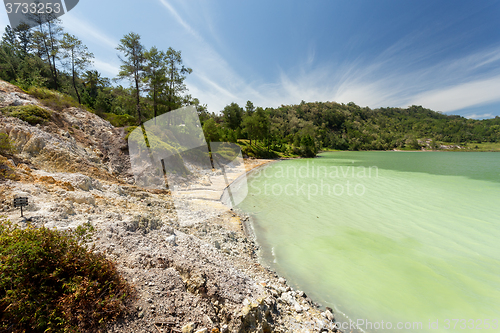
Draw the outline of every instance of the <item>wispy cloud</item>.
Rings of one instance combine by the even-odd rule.
[[[282,103],[296,103],[300,98],[309,101],[334,101],[346,103],[352,101],[359,105],[372,107],[421,105],[439,111],[449,112],[500,100],[500,48],[484,50],[452,60],[442,61],[425,67],[407,68],[405,64],[396,64],[397,60],[406,56],[398,52],[405,49],[405,45],[399,43],[384,52],[385,57],[375,57],[373,61],[368,62],[357,59],[342,65],[340,69],[334,69],[328,64],[319,65],[313,70],[300,70],[293,73],[282,72],[274,93],[266,91],[265,95],[280,96]]]
[[[113,49],[117,47],[118,41],[107,35],[102,31],[87,21],[85,21],[77,17],[71,12],[61,17],[63,21],[65,29],[69,32],[78,36],[85,36],[86,40],[91,40],[105,47],[111,48]]]
[[[483,119],[492,118],[495,116],[491,113],[487,113],[485,114],[475,114],[467,115],[464,117],[471,119]]]
[[[195,68],[194,72],[188,79],[187,85],[192,95],[199,98],[201,102],[208,104],[210,112],[216,112],[222,110],[224,106],[234,101],[240,103],[249,99],[258,100],[259,92],[255,89],[233,70],[228,62],[217,52],[215,48],[206,41],[198,31],[183,18],[170,2],[166,0],[157,0],[164,6],[177,22],[182,27],[195,39],[186,44],[183,53],[186,64]],[[215,33],[213,29],[210,32]],[[218,36],[214,36],[216,40]]]
[[[199,37],[199,36],[195,30],[188,24],[168,1],[164,0],[159,0],[162,5],[172,14],[179,24],[183,27],[191,34],[197,37]]]
[[[500,100],[500,76],[484,80],[478,80],[461,84],[455,86],[432,90],[418,95],[414,97],[410,104],[420,104],[432,109],[447,112],[461,109],[481,104],[494,102]]]
[[[382,106],[405,106],[417,104],[440,111],[450,112],[472,106],[500,100],[500,47],[485,49],[453,59],[434,61],[443,49],[452,47],[460,41],[453,39],[447,40],[443,45],[432,45],[425,43],[426,37],[433,31],[417,31],[405,36],[377,54],[359,54],[354,58],[341,60],[335,67],[329,62],[320,63],[315,45],[310,45],[295,68],[279,71],[279,75],[273,78],[266,74],[261,75],[267,79],[258,81],[250,81],[231,66],[224,56],[223,42],[209,18],[200,29],[200,20],[195,21],[180,1],[158,0],[180,26],[194,39],[183,46],[183,55],[189,66],[196,70],[187,80],[190,93],[200,99],[202,103],[207,103],[210,111],[218,111],[231,102],[244,104],[246,100],[251,100],[257,105],[277,107],[282,104],[298,103],[302,100],[311,101],[334,101],[346,103],[352,101],[359,105],[375,108]],[[202,37],[208,33],[211,40],[218,41],[218,45],[210,44]]]
[[[118,74],[120,69],[118,64],[109,63],[101,60],[99,59],[95,59],[93,63],[93,67],[98,70],[98,71],[103,73],[110,77],[116,77]]]

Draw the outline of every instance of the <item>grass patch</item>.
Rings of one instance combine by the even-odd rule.
[[[138,126],[129,126],[124,128],[125,132],[127,133],[125,137],[125,140],[129,140],[128,139],[130,135],[137,127]]]
[[[73,231],[58,231],[53,229],[28,227],[24,230],[6,220],[0,220],[0,330],[12,332],[95,332],[103,328],[104,324],[115,319],[126,310],[125,302],[133,290],[117,271],[115,266],[101,254],[92,251],[84,244],[92,231],[91,225],[80,227]]]
[[[132,116],[127,114],[123,115],[118,115],[111,113],[105,113],[103,118],[108,121],[114,126],[116,127],[120,127],[133,126],[137,124],[136,118]]]
[[[16,117],[33,125],[45,123],[51,116],[50,112],[38,106],[34,105],[25,105],[21,106],[11,106],[0,109],[1,112],[6,116]]]
[[[41,101],[44,105],[54,110],[61,111],[66,108],[73,107],[81,107],[79,103],[72,97],[68,95],[55,91],[46,88],[36,87],[32,87],[28,89],[27,93],[35,97]]]
[[[466,149],[472,151],[479,151],[492,152],[490,151],[496,152],[500,151],[500,142],[491,142],[475,143],[471,142],[473,143],[469,143],[466,145]]]

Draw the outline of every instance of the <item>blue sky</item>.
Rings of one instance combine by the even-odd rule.
[[[419,105],[435,110],[475,118],[486,118],[500,115],[500,1],[426,1],[395,0],[303,1],[277,0],[270,1],[190,0],[95,1],[82,0],[70,13],[62,16],[64,29],[80,38],[96,56],[94,66],[106,76],[115,77],[120,64],[115,48],[123,35],[132,31],[140,34],[146,47],[156,46],[165,50],[170,46],[181,51],[185,64],[193,69],[186,82],[191,94],[208,105],[209,111],[217,112],[232,101],[244,105],[248,99],[260,106],[276,107],[282,104],[295,104],[301,101],[334,101],[346,103],[352,101],[361,106],[377,107]],[[3,10],[0,14],[0,27],[8,24],[7,16]]]

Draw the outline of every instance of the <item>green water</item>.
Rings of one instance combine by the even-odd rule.
[[[321,154],[320,158],[282,161],[271,164],[248,176],[249,194],[239,207],[253,216],[255,233],[262,248],[262,260],[284,275],[294,285],[322,304],[336,308],[338,321],[357,320],[371,321],[373,329],[360,321],[360,328],[370,332],[457,332],[471,330],[500,331],[486,326],[499,326],[500,314],[500,154],[491,153],[413,152],[335,152]],[[396,329],[399,322],[423,323],[421,329]],[[386,329],[375,329],[382,322]],[[395,326],[387,330],[388,322]]]

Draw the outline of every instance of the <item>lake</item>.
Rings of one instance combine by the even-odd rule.
[[[293,285],[321,304],[334,308],[339,323],[355,322],[360,330],[371,332],[447,332],[473,330],[497,331],[500,317],[500,154],[489,153],[433,152],[331,152],[320,154],[319,158],[288,160],[270,164],[248,175],[248,196],[238,207],[252,216],[254,230],[261,249],[261,260],[286,278]]]

